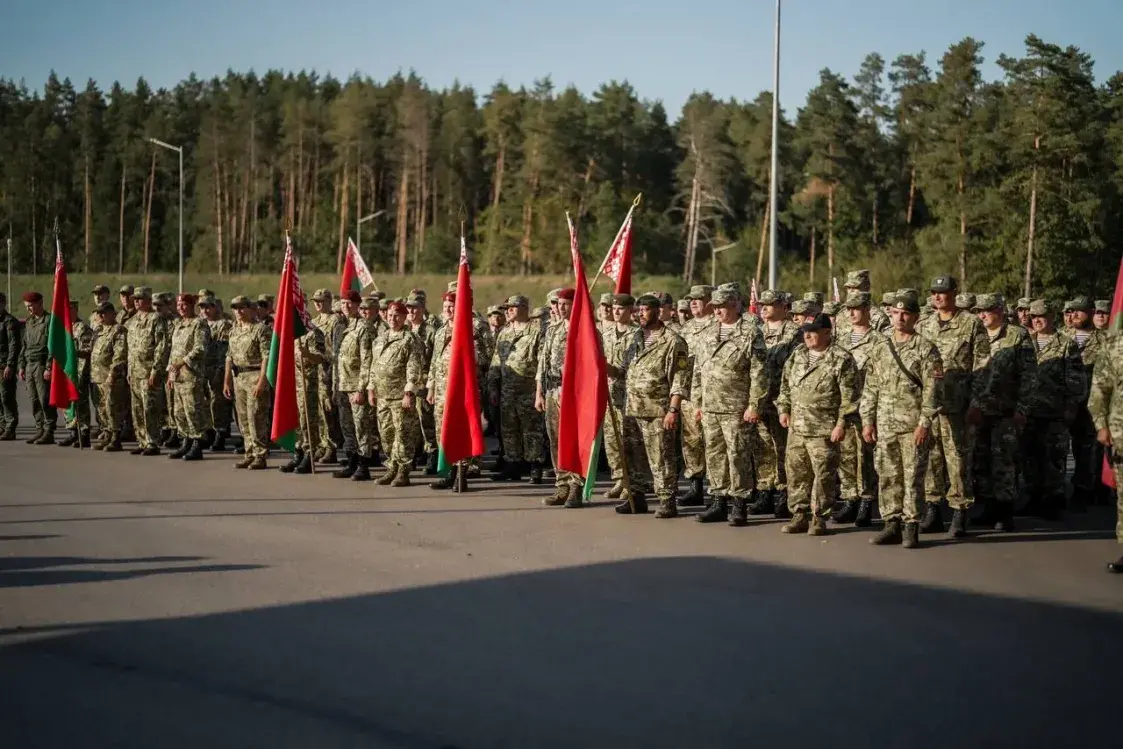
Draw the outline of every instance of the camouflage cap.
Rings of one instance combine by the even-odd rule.
[[[113,304],[107,301],[101,303],[95,308],[94,312],[98,314],[106,314],[115,312],[115,308]]]
[[[824,314],[832,317],[838,314],[842,307],[842,303],[830,301],[824,304],[822,310]]]
[[[980,311],[990,311],[1003,308],[1004,304],[1000,295],[992,293],[985,293],[977,295],[974,306],[974,308]]]
[[[456,293],[457,287],[458,281],[450,281],[447,285],[446,292]]]
[[[549,316],[550,312],[549,308],[545,306],[534,307],[529,316],[533,319],[541,319],[545,318]]]
[[[109,294],[110,290],[109,287],[103,284],[99,284],[94,286],[91,293],[95,295],[105,294]]]
[[[848,273],[845,280],[844,288],[868,292],[870,289],[870,277],[869,270],[865,269],[859,269]]]
[[[388,310],[390,305],[396,300],[385,298],[379,299],[372,297],[368,297],[365,301],[371,302],[372,308],[381,311]],[[360,304],[360,309],[364,308]]]
[[[415,296],[423,300],[427,300],[427,293],[424,289],[418,288],[412,288],[407,296],[411,295]]]
[[[201,307],[210,306],[216,306],[216,300],[214,296],[207,295],[209,296],[202,296],[198,298],[196,304]]]
[[[134,293],[134,286],[127,284],[120,287],[119,291],[119,295],[132,296]]]
[[[503,315],[503,308],[499,305],[492,305],[486,308],[486,315],[489,316],[496,314]]]
[[[520,295],[514,295],[509,297],[501,306],[508,308],[514,307],[517,308],[529,308],[529,300],[526,296]]]
[[[893,292],[883,292],[881,299],[881,304],[884,306],[890,306],[894,304],[897,294],[896,292]]]
[[[737,293],[730,289],[722,288],[720,286],[712,292],[710,301],[714,307],[719,307],[728,304],[738,302],[740,298]]]
[[[794,301],[794,296],[791,292],[783,291],[776,291],[783,299],[783,303],[790,307],[791,307]]]
[[[1047,316],[1051,313],[1050,306],[1046,300],[1041,299],[1031,301],[1029,308],[1029,314],[1032,316]]]
[[[1023,297],[1018,299],[1016,305],[1016,310],[1029,310],[1031,303],[1031,299]]]
[[[1085,295],[1078,295],[1071,300],[1070,304],[1073,311],[1079,311],[1091,313],[1094,309],[1094,305],[1092,299]]]
[[[919,302],[919,293],[916,289],[910,288],[901,288],[896,291],[894,296],[897,297],[906,296],[911,297]]]
[[[379,309],[379,300],[378,300],[369,297],[364,299],[359,305],[359,310],[375,310]]]
[[[262,293],[257,298],[257,302],[260,304],[271,304],[275,298],[271,295]]]
[[[547,303],[550,304],[556,303],[562,290],[561,288],[556,288],[548,292],[547,297]]]
[[[247,295],[236,295],[231,301],[230,306],[234,309],[240,309],[255,306],[253,301]]]
[[[719,285],[717,288],[727,291],[732,291],[740,296],[742,293],[742,285],[738,282],[727,282]]]
[[[697,300],[704,301],[709,300],[714,290],[713,286],[702,284],[704,285],[692,285],[688,293],[683,298],[688,301],[693,300]]]
[[[852,288],[849,289],[846,300],[841,304],[848,309],[853,309],[870,306],[871,302],[871,297],[869,292],[863,291],[857,291]]]
[[[661,307],[662,303],[659,297],[654,294],[649,293],[641,296],[636,300],[636,306],[657,307]]]
[[[331,311],[336,314],[341,313],[342,309],[342,303],[340,299],[335,299],[331,304]]]
[[[405,305],[408,307],[416,307],[423,308],[426,304],[425,296],[412,293],[405,298]]]
[[[629,294],[613,294],[613,305],[616,306],[626,307],[635,305],[636,301],[635,297]]]
[[[819,313],[812,316],[800,327],[800,331],[806,333],[832,329],[833,325],[828,315],[824,313]]]
[[[153,297],[151,288],[147,286],[139,286],[132,290],[131,295],[133,298],[148,299],[152,299]],[[131,286],[126,288],[132,288]],[[124,293],[123,289],[121,293]]]
[[[920,310],[920,306],[915,295],[909,294],[904,294],[898,293],[895,298],[891,308],[914,314],[919,314]]]
[[[785,302],[782,293],[772,290],[765,290],[758,296],[758,302],[762,305],[771,305],[784,304]]]
[[[318,302],[330,302],[333,298],[332,292],[325,288],[316,289],[311,300]]]
[[[203,288],[198,291],[196,296],[200,298],[205,297],[214,297],[216,296],[214,291],[206,288]]]
[[[971,293],[961,293],[956,296],[956,307],[962,310],[970,310],[974,308],[976,301],[976,295]]]
[[[387,298],[386,292],[379,290],[375,290],[368,293],[367,298],[373,299],[377,301],[380,301]]]
[[[813,314],[819,310],[819,306],[810,301],[805,299],[799,299],[794,302],[791,307],[791,311],[795,314],[804,315]]]
[[[813,291],[809,291],[804,294],[801,299],[815,304],[821,307],[825,300],[825,296],[823,292]]]
[[[599,301],[599,306],[612,306],[613,304],[614,294],[610,293],[605,293],[600,296]]]
[[[682,311],[689,312],[690,308],[690,300],[684,299],[680,299],[677,303],[677,308],[680,312]]]
[[[1110,314],[1112,305],[1111,300],[1095,300],[1094,305],[1094,313]]]
[[[957,280],[953,276],[948,275],[935,278],[929,286],[929,291],[936,293],[950,293],[958,290]]]

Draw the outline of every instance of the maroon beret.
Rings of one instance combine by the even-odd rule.
[[[405,304],[399,301],[391,301],[387,306],[387,310],[392,311],[397,311],[403,314],[407,314],[407,309]]]
[[[30,292],[25,292],[22,296],[23,301],[27,303],[33,303],[40,302],[44,299],[41,293],[34,291],[28,291]]]
[[[564,300],[573,301],[575,298],[575,288],[565,288],[560,291],[557,296],[559,300]]]

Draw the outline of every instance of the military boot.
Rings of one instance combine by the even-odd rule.
[[[304,450],[298,449],[294,452],[290,461],[282,466],[281,466],[279,470],[284,473],[292,473],[300,463],[304,456]]]
[[[226,430],[217,430],[213,443],[210,447],[211,452],[222,453],[226,451],[226,443],[228,436]]]
[[[409,464],[400,466],[390,486],[400,488],[411,486],[411,472]]]
[[[257,456],[252,459],[248,466],[248,470],[264,470],[268,467],[266,458],[262,456]]]
[[[661,500],[659,507],[654,514],[657,519],[672,519],[678,516],[677,504],[676,500],[673,496],[669,498]]]
[[[333,464],[337,462],[337,455],[335,447],[329,447],[324,450],[321,460],[319,462],[323,464]]]
[[[372,454],[368,461],[368,468],[378,468],[383,466],[383,461],[380,453],[378,449],[372,449]]]
[[[177,431],[171,429],[170,436],[165,443],[164,446],[170,449],[177,449],[182,445],[183,441]]]
[[[755,492],[755,497],[748,507],[748,515],[765,515],[773,513],[773,496],[771,490],[759,490]]]
[[[994,530],[1001,532],[1011,532],[1015,530],[1014,513],[1013,504],[1009,502],[999,503],[999,517],[993,525]]]
[[[212,447],[217,437],[217,432],[213,428],[209,428],[204,431],[203,437],[200,440],[202,449],[208,449]]]
[[[80,438],[78,429],[69,429],[67,437],[57,443],[61,447],[70,447],[76,444]]]
[[[98,450],[103,450],[110,442],[112,438],[112,433],[106,430],[101,430],[98,435],[97,441],[93,444],[93,449]]]
[[[242,460],[234,464],[234,469],[244,469],[249,468],[254,459],[252,456],[247,456]]]
[[[49,428],[36,443],[40,445],[50,445],[55,444],[55,434],[53,428]]]
[[[73,446],[80,448],[86,449],[91,447],[90,433],[88,429],[81,429],[79,432],[79,441]]]
[[[785,524],[781,529],[783,533],[790,534],[806,534],[810,527],[810,522],[806,512],[800,511],[795,513],[789,523]]]
[[[614,484],[604,495],[606,499],[617,499],[622,496],[624,489],[624,485],[622,481],[616,481]]]
[[[682,506],[702,506],[705,500],[702,475],[690,479],[691,489],[679,502]]]
[[[539,462],[534,462],[530,468],[530,476],[529,483],[533,485],[540,485],[543,481],[543,464]]]
[[[16,430],[14,426],[8,426],[0,435],[0,441],[14,441],[16,438]]]
[[[940,503],[926,503],[925,513],[920,523],[919,527],[920,533],[938,533],[944,531],[944,525]]]
[[[507,463],[504,455],[500,453],[492,467],[492,471],[495,473],[502,473],[506,469]]]
[[[905,523],[904,528],[902,542],[903,548],[910,549],[919,547],[919,527],[917,523]]]
[[[1123,574],[1123,557],[1120,558],[1113,562],[1108,563],[1107,567],[1108,571],[1114,574]]]
[[[560,506],[565,504],[571,490],[568,485],[557,485],[554,494],[542,500],[542,504],[546,506]]]
[[[792,518],[792,514],[788,507],[787,494],[787,490],[774,490],[773,507],[773,516],[777,519],[788,519]]]
[[[809,527],[807,533],[810,536],[823,536],[828,535],[827,520],[825,517],[811,517]]]
[[[293,471],[294,474],[303,475],[307,475],[312,474],[313,470],[312,461],[312,457],[310,453],[306,452],[298,464]]]
[[[369,458],[360,455],[356,455],[356,466],[349,478],[353,481],[368,481],[372,479],[369,471]]]
[[[164,447],[168,447],[172,434],[171,430],[166,427],[161,428],[154,442],[159,446]]]
[[[396,471],[393,465],[387,467],[383,474],[379,478],[374,481],[377,485],[387,486],[394,482]]]
[[[161,453],[160,448],[154,445],[149,445],[142,450],[140,454],[143,456],[148,457],[158,456],[162,454]]]
[[[358,457],[356,453],[351,452],[347,454],[347,464],[342,468],[337,470],[332,473],[333,478],[342,479],[347,479],[351,478],[357,468],[358,462]]]
[[[634,491],[630,500],[626,498],[614,508],[617,514],[647,514],[649,511],[645,495],[641,492]]]
[[[517,481],[521,479],[520,463],[514,461],[504,462],[502,470],[490,477],[494,481]]]
[[[45,431],[42,427],[38,428],[33,436],[25,441],[26,444],[31,445],[38,444],[38,442],[43,436]]]
[[[187,441],[189,444],[189,448],[182,458],[185,461],[196,461],[203,460],[204,456],[201,439],[192,439]]]
[[[576,509],[584,506],[583,495],[583,487],[575,483],[569,487],[568,495],[563,506],[568,509]]]
[[[722,496],[714,496],[713,501],[707,509],[695,516],[695,520],[700,523],[710,523],[723,522],[728,519],[728,501],[726,497]]]
[[[110,434],[110,439],[102,449],[104,452],[122,452],[122,447],[119,433],[114,432]]]
[[[447,490],[452,488],[455,484],[457,476],[457,472],[460,470],[458,466],[453,466],[445,477],[440,478],[436,481],[429,484],[429,488],[436,490]]]
[[[990,499],[979,501],[982,506],[983,510],[981,514],[973,520],[979,527],[992,527],[1000,519],[1000,509],[996,500]]]
[[[968,518],[966,510],[956,508],[953,512],[948,535],[954,538],[963,538],[967,536]]]
[[[747,508],[748,502],[746,498],[740,497],[734,497],[731,503],[731,510],[729,514],[729,525],[735,527],[743,527],[748,524],[747,513]]]
[[[430,476],[434,476],[437,474],[438,462],[438,453],[434,451],[428,454],[428,456],[425,468],[425,475]]]
[[[138,456],[143,455],[145,448],[139,445],[131,450],[129,452],[130,455]]]
[[[886,520],[881,531],[872,538],[868,539],[871,545],[894,545],[902,543],[902,534],[901,521],[897,519]],[[917,524],[911,524],[915,529]]]
[[[182,443],[179,448],[169,455],[169,459],[182,459],[187,454],[190,449],[191,440],[182,440]]]
[[[854,521],[854,527],[871,527],[873,520],[874,500],[864,499],[860,501],[857,515]]]
[[[846,524],[855,522],[858,516],[860,501],[852,499],[850,500],[845,500],[837,506],[832,514],[832,522],[839,524]]]

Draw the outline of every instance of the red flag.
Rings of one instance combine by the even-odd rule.
[[[300,427],[296,382],[296,340],[305,334],[310,326],[296,269],[290,240],[286,239],[286,251],[277,299],[274,328],[267,366],[267,379],[274,390],[274,404],[271,438],[290,452],[294,449],[297,431]]]
[[[451,466],[462,460],[483,454],[484,446],[477,378],[472,293],[466,246],[462,236],[448,376],[438,455],[438,473],[446,475]]]
[[[1123,331],[1123,261],[1122,259],[1117,277],[1109,321],[1108,330],[1117,334]],[[1116,489],[1114,475],[1108,455],[1106,451],[1101,472],[1101,480],[1104,485]]]
[[[575,285],[576,292],[570,318],[562,376],[560,399],[557,455],[559,469],[573,472],[586,478],[585,497],[589,496],[595,479],[600,433],[608,395],[606,363],[597,329],[592,302],[574,228],[567,214],[571,243],[571,252],[576,280]],[[630,216],[625,222],[630,225]]]
[[[357,247],[352,240],[348,237],[348,245],[346,250],[340,289],[340,297],[346,297],[351,290],[361,292],[363,288],[373,284],[373,278]]]
[[[61,249],[56,239],[56,263],[51,313],[48,329],[48,350],[51,355],[51,374],[49,392],[49,404],[58,408],[67,408],[78,401],[79,395],[77,387],[78,375],[78,362],[76,345],[73,336],[73,319],[71,314],[67,275],[61,253]]]
[[[636,204],[632,205],[619,231],[602,264],[602,272],[616,282],[615,294],[631,294],[632,228],[632,217]]]
[[[757,317],[760,317],[758,290],[755,278],[751,281],[750,293],[749,310],[751,314]]]

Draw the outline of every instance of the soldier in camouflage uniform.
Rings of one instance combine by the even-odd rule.
[[[1028,331],[1032,330],[1031,318],[1029,312],[1031,301],[1029,298],[1018,298],[1015,309],[1019,325]]]
[[[604,332],[614,327],[615,323],[612,313],[614,293],[605,293],[600,296],[598,305],[596,321],[599,329]]]
[[[119,294],[120,312],[118,315],[118,323],[125,326],[137,313],[137,309],[134,297],[134,286],[126,284],[119,289]]]
[[[874,448],[862,439],[862,422],[860,414],[856,413],[846,420],[846,432],[840,448],[839,483],[843,506],[832,518],[835,523],[854,523],[858,528],[871,526],[878,479],[874,464]],[[845,331],[834,338],[835,345],[840,346],[854,358],[857,369],[856,388],[861,393],[865,380],[867,363],[874,349],[885,342],[885,336],[873,328],[871,299],[868,292],[850,290],[844,304],[846,323]]]
[[[1123,452],[1116,452],[1113,448],[1116,443],[1123,445],[1123,337],[1114,336],[1105,343],[1093,373],[1089,397],[1087,402],[1099,444],[1108,452],[1116,486],[1118,491],[1116,501],[1116,538],[1123,544]],[[1108,571],[1118,574],[1123,573],[1123,555],[1108,565]]]
[[[935,306],[934,313],[918,325],[917,332],[935,343],[940,352],[943,369],[941,413],[934,425],[932,450],[926,485],[927,507],[920,528],[921,533],[939,532],[944,528],[940,505],[945,495],[953,512],[949,534],[956,538],[966,536],[968,521],[967,512],[973,501],[972,465],[974,452],[974,428],[983,421],[979,401],[986,385],[985,368],[989,355],[989,338],[977,316],[955,308],[955,298],[958,287],[955,277],[941,275],[929,286]]]
[[[428,314],[426,307],[427,298],[423,290],[416,290],[406,297],[407,326],[417,337],[422,345],[421,355],[422,377],[417,383],[418,390],[415,394],[422,428],[421,437],[417,442],[419,455],[426,458],[426,475],[435,475],[437,471],[438,443],[433,408],[428,401],[426,388],[436,332],[440,325],[439,321]]]
[[[154,456],[161,454],[156,440],[164,422],[166,408],[165,393],[166,371],[170,349],[170,332],[166,322],[153,308],[151,288],[142,285],[132,292],[136,312],[126,325],[129,362],[127,367],[131,398],[132,420],[138,445],[130,454]]]
[[[18,375],[26,384],[37,432],[26,444],[53,444],[58,411],[49,402],[51,359],[47,345],[51,314],[44,309],[42,295],[38,292],[27,292],[22,296],[28,316],[23,323]]]
[[[760,418],[768,388],[765,370],[766,348],[759,326],[740,316],[740,298],[732,291],[717,289],[710,298],[714,319],[696,334],[692,345],[692,408],[684,412],[685,418],[701,424],[706,446],[705,457],[713,502],[707,510],[696,517],[700,523],[728,520],[732,526],[747,525],[747,505],[756,484],[752,460],[751,436]]]
[[[378,302],[368,297],[359,304],[359,317],[351,319],[341,341],[335,364],[337,369],[336,378],[337,393],[347,398],[352,416],[356,448],[348,457],[348,462],[345,467],[333,473],[333,477],[342,479],[349,478],[355,481],[367,481],[371,479],[370,470],[376,448],[373,435],[374,411],[368,400],[367,387],[370,373],[372,345],[375,334]],[[351,306],[349,299],[344,305],[345,311]]]
[[[831,345],[831,329],[829,319],[820,312],[801,327],[804,345],[796,349],[785,364],[777,406],[782,426],[789,430],[786,458],[787,475],[789,480],[788,505],[793,519],[781,529],[786,533],[804,533],[817,536],[827,534],[827,520],[836,492],[837,473],[840,456],[839,444],[844,437],[846,420],[857,410],[856,367],[853,357],[840,347]]]
[[[339,320],[333,323],[331,335],[332,379],[333,404],[342,440],[337,448],[344,453],[339,462],[345,466],[344,471],[353,473],[358,460],[352,457],[358,450],[354,427],[354,418],[349,397],[339,389],[339,361],[342,344],[352,321],[359,319],[359,304],[363,301],[358,291],[351,291],[339,300],[340,310]]]
[[[297,362],[296,395],[298,410],[298,433],[291,461],[280,468],[281,472],[302,475],[312,474],[314,452],[320,447],[319,390],[323,363],[327,356],[326,340],[323,331],[313,325],[296,341],[295,350],[300,358]]]
[[[870,294],[871,288],[869,271],[865,268],[847,273],[844,286],[848,299],[851,292],[864,293]],[[877,332],[885,332],[891,328],[891,322],[888,315],[882,308],[871,303],[868,324],[871,329]],[[841,317],[835,326],[833,336],[836,341],[845,340],[849,335],[850,322],[844,310],[840,310]],[[883,306],[886,300],[883,298]],[[891,295],[894,300],[895,295]]]
[[[172,449],[177,449],[184,445],[176,428],[174,388],[165,376],[163,384],[165,407],[163,411],[163,421],[157,440],[158,445]],[[157,292],[152,295],[153,307],[158,316],[165,322],[169,336],[169,340],[178,319],[175,309],[175,296],[169,298],[168,292]]]
[[[581,476],[557,467],[557,456],[560,413],[560,389],[575,289],[558,289],[556,304],[557,318],[548,331],[540,351],[540,357],[537,371],[535,405],[536,409],[545,415],[545,423],[551,449],[550,457],[555,466],[555,494],[543,500],[543,504],[550,506],[581,507],[583,503],[582,491],[584,482]]]
[[[107,286],[99,284],[94,286],[92,290],[93,302],[93,310],[88,318],[88,323],[95,336],[100,326],[100,317],[96,310],[103,303],[109,301],[110,290]],[[102,410],[98,392],[91,381],[89,389],[89,396],[91,409],[96,422],[96,429],[92,436],[100,439],[100,433],[104,427],[101,421]]]
[[[492,477],[495,481],[520,480],[528,467],[533,481],[541,482],[544,427],[542,415],[534,409],[534,397],[539,354],[542,338],[542,326],[528,315],[529,300],[525,296],[517,295],[509,298],[504,306],[508,323],[499,334],[487,378],[488,398],[492,406],[499,409],[503,450],[506,463],[504,470]]]
[[[685,341],[661,321],[661,304],[658,297],[646,295],[636,301],[640,311],[641,329],[636,331],[619,367],[609,367],[608,372],[611,376],[624,378],[626,391],[624,412],[626,417],[632,417],[641,437],[653,480],[654,491],[660,502],[656,518],[676,518],[677,463],[674,451],[682,401],[690,396],[690,361]],[[633,493],[635,513],[644,513],[648,510],[643,494]],[[632,505],[626,501],[617,506],[616,513],[627,514],[632,512]]]
[[[266,371],[271,343],[271,332],[256,319],[254,302],[246,296],[239,295],[230,300],[236,319],[230,330],[225,364],[223,394],[229,400],[233,402],[238,423],[245,445],[243,459],[235,464],[236,469],[264,470],[267,466],[269,435],[269,415],[270,388],[266,375]]]
[[[93,345],[94,329],[80,318],[78,301],[71,300],[69,304],[72,323],[72,336],[75,342],[77,358],[77,378],[76,387],[79,399],[73,404],[73,417],[68,416],[67,421],[68,437],[58,443],[65,448],[69,446],[85,448],[90,447],[90,355]]]
[[[1097,446],[1096,431],[1089,411],[1085,404],[1087,399],[1085,394],[1069,427],[1074,464],[1072,483],[1073,492],[1071,506],[1075,511],[1081,511],[1093,501],[1102,463],[1102,452],[1097,462]],[[1104,331],[1096,329],[1092,323],[1093,303],[1088,296],[1078,296],[1070,301],[1072,320],[1071,336],[1080,350],[1086,384],[1090,384],[1094,368],[1108,340],[1108,334]]]
[[[206,357],[206,399],[212,427],[208,432],[204,441],[203,447],[208,447],[214,452],[224,452],[232,421],[232,402],[224,397],[223,392],[225,363],[227,356],[230,332],[233,326],[232,322],[222,316],[218,300],[212,296],[204,296],[199,298],[197,303],[201,311],[200,318],[204,320],[210,329],[210,340]]]
[[[183,293],[178,296],[176,305],[180,318],[173,327],[168,367],[168,380],[173,389],[177,430],[184,444],[168,457],[195,461],[203,459],[203,438],[206,431],[212,427],[210,407],[207,396],[208,380],[207,357],[211,342],[211,329],[208,323],[195,314],[196,297],[192,294]]]
[[[682,404],[682,412],[686,416],[682,419],[681,438],[684,476],[691,484],[690,492],[681,498],[679,503],[684,506],[695,506],[704,504],[703,482],[706,472],[707,462],[702,422],[692,417],[698,409],[696,403],[686,400]],[[691,287],[685,299],[690,306],[693,316],[689,321],[681,325],[679,331],[687,346],[692,368],[696,360],[696,349],[701,339],[709,334],[709,329],[714,323],[714,313],[711,304],[712,287],[705,285],[696,285]],[[701,393],[693,387],[691,393]],[[696,377],[691,380],[697,382]]]
[[[863,439],[868,444],[876,444],[876,461],[879,484],[879,504],[885,527],[869,542],[876,545],[903,543],[905,549],[919,546],[920,507],[923,501],[925,476],[931,448],[931,427],[940,410],[939,377],[942,367],[938,350],[934,343],[915,332],[920,310],[917,299],[909,294],[898,298],[893,311],[893,331],[873,346],[868,358],[860,405]]]
[[[128,391],[127,372],[128,356],[126,328],[116,322],[116,313],[112,303],[105,301],[98,306],[94,313],[98,321],[90,358],[90,379],[100,413],[98,419],[103,428],[101,438],[94,448],[109,452],[119,452],[128,408]]]
[[[614,325],[602,333],[602,339],[606,362],[609,367],[608,382],[609,393],[608,406],[615,414],[606,414],[604,421],[605,436],[604,440],[605,450],[614,484],[605,495],[609,500],[622,498],[625,488],[624,466],[627,465],[627,483],[633,494],[645,494],[654,491],[650,481],[651,471],[647,461],[642,438],[634,417],[626,416],[624,411],[626,390],[625,378],[613,376],[613,368],[621,369],[625,355],[634,340],[638,328],[632,321],[635,298],[628,294],[615,294],[613,298]]]
[[[421,428],[418,393],[424,386],[426,347],[406,324],[407,310],[406,304],[396,301],[390,304],[387,313],[388,328],[373,341],[369,365],[367,387],[369,401],[376,410],[380,433],[387,456],[385,473],[375,483],[399,487],[410,486],[410,474],[421,436]]]
[[[1003,299],[997,294],[979,294],[975,304],[990,341],[990,358],[985,371],[986,385],[979,403],[984,418],[977,431],[974,464],[975,496],[984,506],[984,515],[975,522],[1007,533],[1014,529],[1014,503],[1017,496],[1016,468],[1018,449],[1018,435],[1026,426],[1030,413],[1037,367],[1036,350],[1028,332],[1019,326],[1006,324]]]
[[[20,321],[8,312],[6,295],[0,292],[0,441],[12,441],[16,438],[19,416],[16,394],[17,373],[20,371],[22,331]]]
[[[336,450],[343,448],[343,437],[334,403],[333,382],[334,336],[343,334],[346,324],[341,315],[333,312],[333,295],[328,289],[317,289],[312,298],[317,314],[313,319],[313,324],[324,333],[327,355],[320,367],[319,403],[317,411],[317,419],[319,423],[320,444],[314,457],[317,462],[330,463],[337,462]]]
[[[1071,336],[1055,328],[1047,303],[1043,300],[1036,300],[1031,303],[1029,312],[1033,331],[1030,335],[1037,353],[1037,365],[1028,427],[1023,434],[1024,470],[1030,501],[1023,514],[1035,514],[1045,519],[1056,519],[1065,504],[1064,476],[1069,444],[1067,425],[1071,423],[1084,402],[1087,386],[1084,367],[1077,345]]]
[[[1093,326],[1098,330],[1107,331],[1110,323],[1111,306],[1112,304],[1111,300],[1096,300],[1094,303],[1094,309],[1092,317]]]

